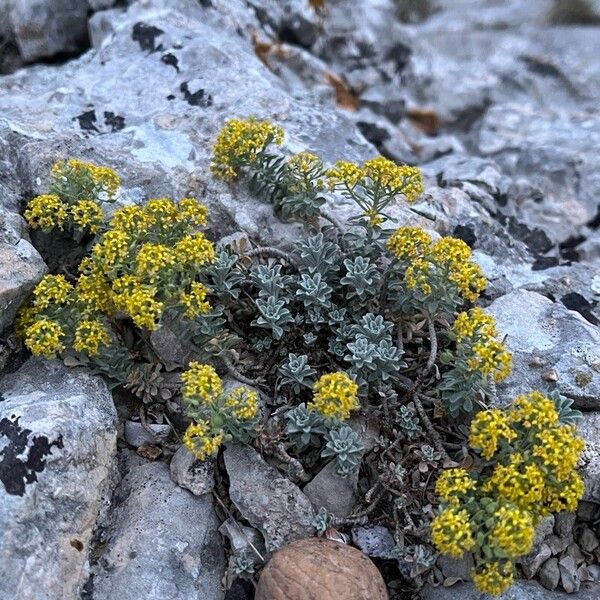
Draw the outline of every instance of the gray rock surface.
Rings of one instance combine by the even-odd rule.
[[[110,521],[102,535],[102,542],[105,546],[100,561],[94,568],[93,589],[93,600],[135,599],[160,600],[168,599],[188,600],[221,600],[224,596],[221,585],[224,569],[223,548],[218,530],[219,524],[210,495],[198,497],[183,489],[171,480],[168,467],[163,463],[149,463],[131,455],[127,460],[126,475],[114,494]]]
[[[272,552],[294,540],[310,536],[315,533],[312,524],[315,515],[310,501],[297,486],[264,461],[256,451],[250,447],[233,443],[225,449],[224,456],[225,464],[230,481],[229,495],[232,501],[245,519],[263,534],[267,551]]]
[[[87,555],[98,515],[106,510],[116,469],[116,413],[112,398],[104,382],[83,372],[65,368],[59,363],[31,359],[19,370],[0,382],[0,535],[0,598],[59,598],[67,600],[78,598],[88,575]]]
[[[170,463],[170,472],[172,480],[183,488],[187,489],[195,495],[200,496],[210,493],[214,487],[215,459],[211,457],[202,461],[198,460],[185,446],[181,446],[173,456]]]
[[[79,50],[86,45],[87,33],[87,19],[88,3],[83,0],[11,0],[11,4],[9,17],[13,33],[21,55],[25,61],[32,61],[36,59],[50,57],[62,53],[71,53]]]
[[[560,393],[574,400],[576,406],[592,409],[600,407],[600,330],[589,323],[579,314],[534,292],[517,290],[499,298],[492,303],[488,310],[496,319],[499,331],[508,336],[506,344],[513,354],[513,372],[498,388],[501,400],[508,401],[513,399],[515,395],[534,389],[558,389]]]
[[[585,485],[583,500],[600,504],[600,413],[594,412],[584,414],[582,419],[578,426],[579,433],[584,440],[586,445],[582,455],[582,461],[583,467],[581,472]]]
[[[326,508],[328,512],[333,514],[338,517],[345,517],[351,514],[352,510],[359,500],[357,489],[357,484],[358,474],[344,478],[337,475],[335,463],[332,461],[323,467],[308,484],[305,485],[303,489],[304,494],[310,499],[316,512],[322,507]]]

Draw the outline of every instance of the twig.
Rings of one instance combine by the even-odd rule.
[[[240,373],[225,353],[221,357],[226,368],[229,374],[234,378],[242,383],[252,386],[258,386],[260,383],[260,381],[255,379],[251,379]]]
[[[251,541],[240,525],[231,512],[218,495],[213,489],[213,495],[219,504],[230,518],[232,519],[239,531],[242,536],[251,548],[256,554],[262,562],[265,562],[265,559]]]
[[[294,472],[293,476],[297,479],[303,482],[307,482],[311,479],[311,475],[307,474],[299,460],[292,457],[288,454],[284,445],[280,442],[269,447],[267,450],[271,452],[277,458],[292,468]]]
[[[399,323],[397,327],[396,345],[401,352],[404,353],[404,345],[402,327],[400,323]]]
[[[443,458],[449,461],[451,460],[443,446],[441,439],[430,420],[424,408],[418,395],[413,392],[412,399],[423,423],[433,443],[436,450],[441,454]]]
[[[433,368],[437,355],[438,345],[434,321],[430,314],[428,314],[427,319],[430,338],[430,354],[428,359],[426,368],[429,372]]]
[[[258,247],[244,252],[244,256],[251,257],[257,256],[274,258],[286,261],[294,266],[298,266],[292,254],[283,251],[277,248],[268,246],[264,246],[262,247]]]
[[[143,428],[152,438],[155,442],[158,438],[156,433],[147,423],[143,405],[141,405],[139,409],[139,414],[140,422]]]

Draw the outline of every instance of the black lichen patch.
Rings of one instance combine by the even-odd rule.
[[[466,243],[469,247],[473,248],[477,241],[477,237],[472,227],[467,225],[457,225],[454,229],[453,236],[460,239]]]
[[[170,94],[165,98],[169,101],[175,100],[176,96],[172,94]]]
[[[165,64],[169,66],[172,66],[179,74],[180,70],[178,64],[178,60],[176,56],[171,53],[167,53],[161,56],[161,61]]]
[[[566,308],[577,312],[583,316],[587,321],[597,326],[600,322],[591,311],[595,308],[595,304],[591,303],[583,296],[575,292],[571,292],[561,297],[561,301]]]
[[[95,124],[97,120],[96,114],[94,109],[81,113],[72,120],[78,120],[81,130],[89,132],[97,132],[99,131]]]
[[[205,108],[210,106],[214,103],[211,95],[206,93],[202,88],[195,92],[191,93],[188,86],[188,82],[183,82],[180,86],[180,90],[183,94],[184,98],[190,105],[195,106],[199,106]]]
[[[22,496],[25,492],[26,485],[37,481],[37,474],[43,471],[46,464],[45,457],[51,454],[52,447],[63,448],[62,435],[55,441],[50,442],[46,436],[33,436],[30,441],[31,430],[23,428],[19,425],[19,418],[13,415],[12,420],[7,418],[0,419],[0,439],[6,438],[3,442],[4,447],[0,452],[0,478],[8,494]]]
[[[164,31],[154,26],[139,22],[134,25],[132,32],[132,40],[138,42],[142,50],[152,53],[162,49],[162,45],[156,45],[156,38],[163,34]]]
[[[537,256],[532,266],[532,271],[539,271],[554,267],[559,265],[559,261],[558,257],[552,256]]]
[[[106,125],[110,128],[112,133],[122,130],[125,126],[125,118],[114,113],[109,111],[104,111],[104,121]]]

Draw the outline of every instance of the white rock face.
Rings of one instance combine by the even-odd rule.
[[[516,290],[497,299],[489,306],[489,311],[496,319],[500,333],[507,336],[506,345],[513,354],[513,373],[498,387],[500,398],[506,401],[512,400],[516,394],[524,393],[532,389],[558,389],[560,393],[575,400],[576,406],[592,409],[600,409],[600,330],[593,326],[578,313],[567,310],[561,303],[555,303],[535,292]]]
[[[111,520],[102,538],[106,546],[100,564],[96,566],[93,581],[93,600],[138,600],[142,597],[146,600],[199,600],[222,600],[221,580],[224,573],[223,545],[218,530],[219,522],[214,511],[211,494],[200,497],[195,496],[172,481],[165,463],[149,463],[135,456],[126,458],[127,474],[116,491],[111,510]]]
[[[97,517],[106,509],[116,465],[116,414],[111,395],[103,381],[79,371],[68,369],[59,364],[31,359],[18,371],[0,382],[0,546],[0,598],[20,598],[77,599],[88,576],[87,557]]]

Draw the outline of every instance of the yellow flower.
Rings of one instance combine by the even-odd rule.
[[[27,329],[25,339],[25,345],[34,355],[47,357],[51,357],[57,353],[64,350],[64,346],[61,341],[64,336],[64,332],[61,326],[57,323],[46,318],[42,318],[37,320]]]
[[[305,175],[318,168],[322,168],[322,161],[315,155],[307,151],[302,151],[288,158],[287,165],[288,169],[299,173]]]
[[[513,558],[530,553],[533,544],[534,534],[534,525],[531,513],[509,505],[502,505],[496,512],[494,516],[494,525],[490,535],[490,542],[497,547],[504,551],[509,557]]]
[[[456,285],[461,296],[467,301],[474,302],[480,295],[487,285],[487,281],[480,268],[476,263],[472,262],[458,263],[451,263],[449,268],[448,279]]]
[[[118,230],[108,230],[101,238],[99,242],[94,247],[92,251],[92,259],[96,264],[101,265],[102,271],[106,273],[129,263],[128,259],[129,255],[130,238],[124,231]]]
[[[404,279],[409,290],[419,290],[425,295],[431,294],[432,288],[429,282],[430,272],[430,263],[424,259],[416,258],[409,265],[406,269],[404,275]]]
[[[76,159],[68,159],[70,160],[57,162],[51,167],[51,172],[54,177],[59,180],[67,180],[86,178],[99,188],[99,191],[105,191],[109,199],[113,199],[120,184],[120,178],[111,168],[107,167],[98,166],[92,163],[86,162]]]
[[[501,440],[509,442],[517,437],[517,433],[511,429],[505,412],[499,409],[489,409],[478,413],[471,422],[470,428],[469,443],[472,448],[480,450],[483,457],[487,460],[491,459],[498,449],[498,445]]]
[[[437,480],[435,488],[436,494],[443,500],[452,504],[458,504],[460,497],[465,495],[470,491],[476,489],[477,485],[475,481],[464,468],[452,468],[444,471]]]
[[[50,304],[63,305],[67,302],[72,291],[73,287],[66,279],[63,275],[45,275],[37,285],[33,292],[34,296],[34,304],[37,309],[46,309]]]
[[[104,214],[100,206],[95,202],[91,200],[80,200],[70,207],[71,216],[75,224],[81,229],[89,229],[91,233],[96,233],[99,231],[104,219]]]
[[[431,238],[423,229],[416,227],[403,226],[396,229],[387,241],[386,244],[387,249],[399,260],[411,260],[417,258],[422,258],[429,248],[431,242]]]
[[[459,264],[466,263],[471,257],[471,249],[463,240],[451,237],[445,237],[436,241],[433,245],[431,251],[431,255],[434,261],[440,265]]]
[[[188,236],[184,237],[175,244],[174,251],[177,263],[189,266],[200,267],[213,262],[217,259],[213,244],[200,232],[192,236]]]
[[[206,206],[194,198],[183,198],[177,205],[178,212],[177,221],[182,222],[186,222],[193,226],[205,226],[208,221],[208,211]]]
[[[489,562],[478,568],[472,574],[472,579],[475,586],[479,591],[495,596],[499,595],[510,587],[513,581],[513,569],[512,564],[508,561],[500,562]]]
[[[533,391],[525,395],[518,395],[510,409],[510,420],[521,425],[527,429],[533,428],[540,429],[555,426],[559,419],[554,402],[538,391]]]
[[[166,270],[176,264],[177,260],[175,253],[169,248],[162,244],[146,243],[141,246],[136,257],[136,276],[151,284],[157,283],[159,275]]]
[[[136,326],[153,331],[158,328],[158,321],[162,315],[163,307],[163,303],[155,299],[156,289],[137,288],[133,293],[122,300],[126,313],[132,320]]]
[[[512,503],[522,509],[536,511],[543,499],[545,492],[545,476],[543,471],[534,463],[525,464],[521,454],[516,453],[511,456],[510,464],[506,465],[499,464],[495,466],[492,474],[482,486],[482,492],[495,492],[500,498]]]
[[[453,324],[451,329],[458,343],[462,342],[468,338],[472,338],[477,335],[486,338],[492,338],[497,336],[495,319],[477,306],[467,312],[462,312],[458,314]]]
[[[308,405],[309,410],[312,409],[320,413],[323,417],[330,418],[337,418],[343,420],[348,419],[352,410],[358,409],[358,386],[344,371],[322,375],[313,387],[313,396],[312,400]]]
[[[550,427],[537,433],[535,438],[536,442],[532,451],[533,456],[538,457],[544,467],[550,470],[554,477],[560,481],[568,479],[576,468],[578,462],[585,445],[583,440],[577,436],[575,427],[568,425]]]
[[[582,478],[576,471],[572,471],[565,480],[561,481],[559,485],[547,486],[546,490],[545,503],[547,510],[547,514],[553,512],[563,512],[561,511],[575,512],[583,495],[584,489],[584,484]]]
[[[52,194],[48,195],[41,195],[34,198],[28,203],[28,207],[24,213],[25,218],[32,229],[45,229],[58,228],[62,230],[67,219],[68,207],[57,195]]]
[[[144,208],[145,215],[150,218],[153,224],[156,224],[163,228],[167,228],[173,225],[178,220],[178,210],[173,201],[166,197],[149,199]]]
[[[39,312],[38,308],[34,306],[22,306],[19,310],[14,325],[14,331],[19,339],[24,340],[28,328],[34,323]]]
[[[422,177],[419,169],[405,165],[398,165],[392,161],[382,156],[378,156],[364,162],[362,168],[363,176],[370,179],[388,194],[402,193],[408,202],[413,202],[422,194],[423,190]]]
[[[124,275],[111,282],[111,289],[113,296],[113,301],[117,309],[126,312],[127,308],[126,304],[129,297],[136,289],[142,286],[141,282],[135,275]]]
[[[454,558],[459,558],[467,551],[471,550],[475,544],[469,519],[469,515],[465,509],[460,510],[453,505],[444,509],[439,515],[435,517],[431,524],[431,540],[435,547],[441,552],[449,555]]]
[[[80,275],[75,288],[75,296],[78,302],[84,306],[86,311],[91,312],[103,312],[107,314],[112,314],[113,310],[113,295],[108,284],[102,275],[95,271],[89,271]]]
[[[511,373],[512,355],[505,348],[503,344],[497,340],[488,338],[472,346],[473,356],[467,360],[467,366],[474,371],[478,371],[485,376],[492,375],[495,381],[498,382],[506,378]]]
[[[354,163],[346,161],[337,161],[334,167],[327,170],[325,174],[328,180],[330,189],[334,189],[338,185],[344,185],[350,189],[352,189],[363,179],[364,175],[360,166]]]
[[[231,391],[225,402],[225,406],[232,409],[232,411],[236,418],[242,420],[249,420],[254,418],[258,411],[258,395],[256,391],[244,386],[238,386]]]
[[[181,374],[181,378],[184,384],[182,389],[183,395],[187,400],[199,399],[203,402],[209,404],[213,403],[223,392],[222,381],[212,366],[193,361],[189,363],[188,369]]]
[[[180,301],[185,309],[184,314],[187,318],[191,319],[198,315],[208,313],[211,308],[210,302],[206,301],[206,297],[209,291],[207,287],[198,282],[193,282],[189,293],[181,292]]]
[[[148,232],[149,228],[153,225],[154,221],[153,217],[145,212],[142,208],[134,205],[128,205],[116,210],[110,221],[110,228],[116,230],[120,230],[129,235],[136,234],[143,234]]]
[[[197,459],[204,460],[209,456],[216,454],[223,440],[223,431],[216,434],[210,432],[209,422],[201,420],[196,423],[189,425],[184,434],[183,439],[183,445],[195,455]]]
[[[227,121],[218,134],[213,150],[213,155],[211,163],[211,170],[215,176],[225,180],[232,179],[238,175],[240,168],[255,163],[259,154],[271,143],[281,144],[283,140],[283,130],[267,121],[260,121],[253,117],[245,119],[234,119]]]
[[[73,345],[75,350],[85,352],[90,356],[94,356],[98,354],[100,346],[107,346],[110,342],[110,336],[106,328],[101,321],[95,320],[82,320],[76,328]]]

